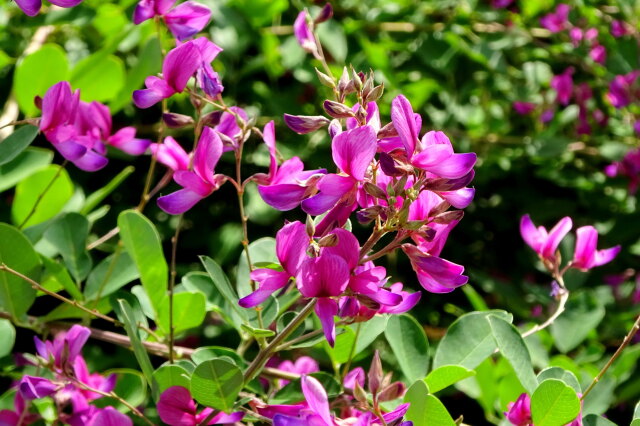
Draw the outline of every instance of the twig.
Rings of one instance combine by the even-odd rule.
[[[57,293],[50,291],[35,281],[19,272],[9,267],[5,263],[0,263],[0,271],[4,271],[20,278],[31,285],[35,289],[53,297],[61,301],[77,308],[89,314],[118,326],[122,326],[123,324],[117,320],[105,315],[94,309],[90,309],[79,303],[77,301],[71,300]]]
[[[95,241],[87,245],[86,249],[89,251],[99,246],[113,237],[119,234],[119,227],[116,226],[116,227],[112,229],[103,236],[99,238]]]
[[[561,292],[558,301],[558,306],[554,312],[546,321],[541,324],[534,326],[533,328],[522,334],[522,338],[525,338],[542,330],[548,327],[563,313],[565,309],[566,303],[569,297],[569,291],[564,288],[561,288]]]
[[[52,179],[38,196],[33,206],[26,217],[23,220],[17,228],[21,230],[25,225],[31,217],[32,217],[43,198],[49,190],[53,185],[69,161],[65,159],[63,163],[59,167],[56,173]]]

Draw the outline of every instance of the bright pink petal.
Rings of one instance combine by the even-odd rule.
[[[374,157],[377,149],[377,141],[376,134],[372,127],[368,126],[363,126],[355,129],[343,132],[334,138],[332,144],[332,154],[335,164],[345,173],[362,182],[366,171]]]
[[[120,412],[112,407],[107,407],[99,411],[91,420],[87,426],[132,426],[133,424],[132,420],[126,415]]]
[[[333,233],[338,239],[337,244],[334,246],[324,248],[323,252],[335,255],[343,258],[351,271],[358,265],[360,247],[357,238],[350,232],[342,228],[338,228],[333,231]]]
[[[262,198],[267,204],[276,209],[282,211],[286,211],[291,210],[298,206],[304,197],[307,190],[306,187],[296,184],[277,184],[268,186],[259,185],[258,190]]]
[[[327,425],[332,425],[333,421],[329,407],[328,396],[321,383],[312,376],[304,375],[301,379],[301,383],[302,391],[305,397],[305,399],[311,410],[325,421]]]
[[[420,130],[416,125],[415,117],[410,103],[406,97],[402,95],[398,95],[392,102],[391,118],[395,128],[406,150],[407,156],[412,156],[415,151],[415,147],[418,140],[418,134]]]
[[[202,62],[202,58],[198,47],[192,42],[187,42],[175,48],[168,53],[164,60],[162,69],[163,77],[167,83],[175,92],[179,93],[183,91],[192,75],[194,75],[196,71]]]
[[[522,217],[520,223],[520,232],[522,237],[529,246],[535,251],[540,254],[542,251],[542,247],[545,242],[547,237],[546,232],[542,233],[540,229],[535,227],[528,214]]]
[[[204,180],[215,186],[214,171],[223,151],[223,145],[217,133],[209,127],[205,126],[202,131],[194,156],[194,171]]]
[[[303,201],[302,206],[303,211],[314,216],[319,215],[327,211],[337,203],[344,196],[355,189],[356,182],[352,177],[330,174],[321,178],[317,186],[320,192],[314,196]]]
[[[256,281],[259,285],[258,289],[239,301],[239,305],[245,308],[255,307],[265,301],[274,292],[283,288],[287,285],[291,276],[290,274],[284,271],[278,271],[266,268],[253,270],[250,275],[252,280]]]
[[[304,297],[327,297],[338,296],[344,291],[348,284],[349,280],[349,269],[345,260],[338,256],[327,253],[323,253],[319,258],[307,258],[301,265],[296,280],[297,286]]]
[[[106,141],[109,145],[113,146],[130,155],[140,155],[146,152],[151,144],[150,140],[135,138],[136,130],[134,127],[126,127],[119,130]]]
[[[173,175],[174,179],[179,185],[196,193],[203,197],[210,195],[214,188],[195,173],[189,171],[179,170]]]
[[[170,425],[183,426],[193,426],[197,424],[195,419],[196,411],[196,406],[191,397],[189,390],[183,387],[178,386],[174,386],[165,390],[161,395],[157,404],[158,415],[162,421]]]
[[[463,209],[467,207],[473,200],[475,193],[475,189],[471,188],[464,188],[454,191],[442,191],[437,193],[446,200],[450,204],[454,207],[458,209]]]
[[[275,125],[273,120],[264,126],[263,133],[263,139],[268,148],[270,159],[269,177],[271,180],[275,176],[278,169],[278,165],[276,155]]]
[[[180,4],[169,12],[164,16],[166,25],[175,37],[181,41],[186,39],[200,32],[208,23],[211,17],[211,13],[208,7],[192,1],[187,1]]]
[[[101,169],[107,165],[108,159],[98,154],[93,151],[86,151],[85,155],[76,160],[72,161],[75,166],[82,170],[90,172],[96,171]]]
[[[41,8],[42,4],[41,0],[14,0],[18,6],[26,15],[31,16],[36,16],[39,12]]]
[[[554,257],[557,249],[561,241],[572,228],[572,221],[570,217],[563,217],[549,233],[546,241],[542,248],[542,256],[549,259]]]
[[[288,224],[278,231],[276,235],[276,254],[284,270],[291,276],[295,276],[303,260],[307,258],[306,251],[310,243],[310,239],[306,232],[306,226],[302,223],[297,221]]]
[[[195,204],[203,198],[200,194],[188,189],[182,189],[171,194],[157,198],[157,202],[158,206],[167,213],[174,215],[180,214],[185,212],[192,208]]]

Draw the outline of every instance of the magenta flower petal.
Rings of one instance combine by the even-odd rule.
[[[40,129],[45,132],[66,124],[72,124],[79,102],[79,91],[72,92],[69,82],[62,81],[50,87],[45,94],[42,100],[42,117],[40,123]]]
[[[156,14],[153,3],[153,0],[140,0],[134,9],[133,18],[133,23],[138,25],[147,20],[153,18]]]
[[[395,128],[405,148],[408,157],[411,157],[415,151],[415,147],[418,140],[418,136],[420,129],[416,124],[415,116],[410,103],[406,97],[402,95],[398,95],[392,102],[391,118]]]
[[[163,164],[173,171],[184,170],[188,170],[190,160],[189,156],[177,141],[169,136],[164,139],[163,144],[152,144],[150,147],[151,151],[156,157],[158,162]]]
[[[341,257],[346,262],[349,269],[352,270],[358,265],[360,247],[357,238],[350,232],[342,228],[338,228],[333,231],[333,233],[338,239],[336,246],[327,247],[323,249],[324,253],[327,253]]]
[[[475,195],[475,189],[471,188],[464,188],[454,191],[441,191],[437,193],[454,207],[458,209],[464,209],[472,202]]]
[[[26,15],[31,16],[36,16],[39,12],[41,8],[42,4],[41,0],[14,0],[18,6]]]
[[[273,418],[273,426],[311,426],[307,419],[301,419],[294,417],[288,416],[281,414],[276,414]],[[317,425],[312,425],[315,426]]]
[[[68,160],[73,162],[79,159],[84,156],[87,152],[87,148],[80,144],[70,140],[64,142],[54,143],[53,145],[64,158]]]
[[[76,160],[72,161],[75,166],[82,170],[90,172],[96,171],[101,169],[106,166],[108,162],[107,158],[96,153],[92,151],[86,151],[85,155]]]
[[[352,370],[344,377],[343,384],[345,388],[354,390],[356,381],[363,388],[365,384],[365,377],[366,375],[362,367],[357,367]]]
[[[185,88],[190,78],[194,75],[196,71],[202,63],[202,58],[197,45],[192,42],[187,42],[171,50],[164,59],[162,70],[163,76],[168,86],[178,93],[182,92]]]
[[[211,17],[211,13],[208,7],[193,1],[187,1],[180,4],[176,7],[165,14],[164,18],[167,26],[173,35],[180,41],[184,40],[200,32],[208,23]]]
[[[453,154],[447,159],[438,164],[425,169],[439,176],[450,179],[455,179],[464,176],[471,171],[475,164],[477,157],[475,153],[460,153],[458,154]]]
[[[335,300],[328,298],[319,298],[314,309],[316,314],[318,317],[322,326],[323,331],[329,345],[332,347],[334,346],[336,337],[334,317],[338,314],[338,305]],[[309,402],[308,398],[306,402]]]
[[[597,250],[597,245],[598,235],[596,229],[590,225],[576,229],[576,244],[572,266],[585,271],[594,267],[603,265],[614,259],[620,251],[622,247],[618,246],[603,250]]]
[[[183,213],[189,210],[203,198],[201,195],[189,189],[184,188],[168,195],[157,198],[157,204],[161,209],[170,214],[175,215]]]
[[[285,287],[288,283],[291,276],[290,274],[284,271],[276,271],[272,269],[265,268],[261,269],[257,269],[251,272],[251,279],[259,283],[259,288],[250,294],[244,297],[239,300],[239,305],[245,308],[249,308],[257,306],[267,300],[272,293]]]
[[[306,11],[301,11],[294,22],[293,29],[294,27],[294,35],[302,48],[306,51],[311,53],[315,53],[317,48],[316,47],[315,39],[307,22],[307,18],[308,14]]]
[[[542,256],[546,258],[553,258],[558,247],[561,241],[572,228],[572,221],[570,217],[564,217],[549,232],[548,237],[545,243],[542,248]]]
[[[205,197],[211,194],[212,190],[212,187],[194,172],[188,171],[179,170],[173,175],[175,182],[183,187],[192,191],[198,194],[202,197]]]
[[[53,4],[61,7],[68,8],[73,7],[81,3],[84,0],[49,0],[49,2]]]
[[[114,408],[108,406],[97,413],[91,420],[88,424],[88,426],[132,426],[133,424],[132,420],[126,415],[120,412]]]
[[[44,378],[26,375],[20,380],[19,386],[20,394],[27,400],[39,399],[54,394],[59,386]]]
[[[310,243],[310,239],[306,232],[306,226],[302,223],[297,221],[288,224],[278,231],[276,235],[276,254],[284,270],[292,276],[296,274],[302,262],[307,258],[306,251]]]
[[[262,198],[267,204],[276,209],[282,211],[292,210],[298,206],[304,197],[307,191],[306,187],[296,184],[276,184],[268,186],[259,185],[258,190]]]
[[[168,85],[166,81],[156,76],[150,76],[145,79],[145,86],[148,88],[134,91],[132,97],[135,105],[139,108],[145,109],[152,106],[163,99],[169,98],[171,96],[176,93],[176,90]]]
[[[151,144],[151,141],[146,139],[141,139],[135,138],[136,130],[134,127],[125,127],[116,132],[116,133],[107,139],[106,143],[130,155],[140,155],[146,152]]]
[[[270,158],[269,177],[271,179],[275,176],[278,168],[276,153],[275,124],[274,120],[272,120],[266,124],[263,129],[263,139],[268,149],[269,154]]]
[[[377,140],[375,131],[369,126],[363,126],[348,131],[342,132],[333,139],[332,146],[332,153],[335,164],[345,173],[351,176],[358,181],[362,181],[366,171],[374,157],[377,149]]]
[[[214,176],[214,171],[223,151],[223,145],[217,133],[209,127],[204,126],[194,156],[194,171],[205,181],[212,185],[216,185],[216,180]]]
[[[333,255],[329,253],[323,253],[319,258],[309,258],[303,261],[298,272],[296,280],[297,286],[304,297],[327,297],[338,296],[344,291],[348,284],[350,275],[348,266],[345,260],[338,256]]]
[[[337,203],[344,196],[351,191],[355,189],[356,181],[352,178],[348,176],[344,176],[329,174],[321,178],[317,186],[320,192],[314,196],[303,201],[301,205],[302,209],[307,213],[313,215],[319,215],[327,211]]]
[[[530,406],[531,402],[529,395],[525,393],[522,393],[515,402],[509,403],[507,407],[508,411],[504,413],[507,419],[512,425],[517,426],[526,426],[530,424],[532,419],[531,414],[531,410]]]
[[[542,227],[543,233],[538,227],[537,229],[531,220],[529,214],[522,216],[520,223],[520,232],[522,237],[525,241],[532,249],[538,253],[541,253],[543,245],[547,237],[546,232]]]
[[[401,404],[397,406],[394,410],[387,413],[383,415],[385,422],[390,423],[394,422],[394,421],[403,417],[404,417],[410,406],[409,402],[404,404]]]
[[[161,395],[157,404],[158,415],[163,422],[172,425],[197,425],[195,417],[196,413],[196,406],[192,398],[188,389],[180,386],[168,387]]]
[[[321,383],[312,376],[304,375],[301,379],[302,392],[309,407],[315,414],[320,416],[326,423],[328,425],[333,425],[333,419],[329,407],[328,396]]]
[[[223,413],[225,412],[220,412],[212,418],[212,420],[207,424],[212,425],[227,425],[227,424],[231,425],[235,424],[243,419],[245,414],[242,412],[234,412],[229,414]],[[207,417],[202,415],[206,412],[203,410],[199,417],[202,417],[202,422]]]

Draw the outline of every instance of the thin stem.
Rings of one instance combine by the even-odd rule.
[[[622,343],[616,351],[605,365],[593,380],[589,386],[582,395],[580,399],[583,400],[595,386],[606,372],[629,344],[636,334],[640,329],[640,314],[628,333],[625,337]]]
[[[35,289],[53,297],[61,301],[77,308],[89,314],[101,319],[105,320],[118,326],[122,326],[122,323],[110,317],[105,315],[94,309],[90,309],[79,303],[77,301],[71,300],[57,293],[50,291],[35,281],[19,272],[9,267],[5,263],[0,263],[0,271],[4,271],[20,278],[31,285]]]
[[[398,233],[394,239],[394,240],[374,254],[367,256],[362,259],[363,262],[373,261],[391,252],[399,247],[401,242],[409,236],[403,233]]]
[[[87,385],[84,383],[76,379],[72,379],[75,385],[85,390],[96,393],[105,397],[113,398],[118,401],[129,409],[135,415],[143,420],[150,425],[154,425],[154,423],[149,419],[140,411],[135,407],[114,392],[105,392]]]
[[[69,160],[65,160],[59,167],[56,173],[52,179],[38,196],[33,206],[26,217],[23,220],[17,228],[21,230],[33,215],[43,198],[56,181],[67,164]]]
[[[554,279],[558,282],[559,288],[559,295],[557,296],[558,304],[553,314],[543,323],[535,326],[533,328],[522,334],[522,337],[525,338],[542,330],[548,327],[564,312],[569,296],[569,291],[567,290],[563,280],[563,274],[566,269],[563,269],[560,273],[555,266],[555,270],[552,273]]]
[[[314,297],[282,331],[264,348],[260,350],[256,357],[244,373],[244,382],[247,383],[253,379],[264,367],[270,356],[275,352],[278,347],[306,318],[313,310],[317,301]]]
[[[362,247],[360,251],[360,257],[359,255],[360,260],[363,260],[376,243],[385,235],[385,232],[381,230],[376,228]]]
[[[318,329],[313,331],[293,339],[284,343],[277,348],[276,352],[279,352],[289,348],[289,347],[319,335],[323,333],[323,329]]]
[[[174,362],[173,345],[174,347],[174,326],[173,322],[174,298],[174,289],[177,272],[176,271],[176,264],[178,240],[183,218],[183,214],[178,215],[178,221],[175,233],[171,240],[172,244],[172,251],[171,264],[169,288],[169,360],[171,364]]]
[[[95,241],[87,245],[86,249],[89,251],[99,246],[110,239],[119,234],[119,227],[116,226],[116,227],[112,229],[103,236],[99,238]]]

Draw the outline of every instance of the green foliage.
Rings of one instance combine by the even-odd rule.
[[[429,394],[429,390],[424,381],[418,380],[410,386],[404,397],[404,401],[411,404],[406,415],[406,419],[412,421],[415,426],[434,426],[438,425],[447,426],[452,426],[456,424],[440,400],[436,397]]]
[[[154,371],[153,376],[158,384],[160,394],[161,393],[168,388],[174,386],[180,386],[189,389],[190,383],[190,375],[188,371],[181,366],[173,364],[165,364]]]
[[[86,278],[90,271],[92,266],[92,261],[86,249],[86,242],[89,230],[89,223],[85,217],[76,213],[68,213],[53,223],[47,230],[44,235],[45,240],[56,248],[63,258],[66,266],[73,277],[78,281],[82,281]]]
[[[390,316],[385,331],[385,336],[398,360],[401,369],[404,375],[411,381],[422,379],[426,376],[429,366],[429,347],[427,338],[425,333],[421,326],[414,318],[407,314]]]
[[[458,365],[445,365],[431,371],[424,380],[428,387],[429,393],[435,393],[448,387],[462,380],[475,375],[474,371]]]
[[[534,424],[542,426],[548,425],[548,426],[565,424],[570,422],[576,418],[580,411],[580,402],[574,390],[559,380],[555,379],[547,379],[541,383],[531,397],[531,411]]]
[[[28,125],[18,129],[0,143],[0,166],[11,161],[21,153],[31,144],[38,134],[39,130],[36,126]]]
[[[200,403],[213,408],[224,411],[228,413],[232,410],[234,402],[243,385],[243,377],[242,372],[237,366],[232,363],[222,359],[213,359],[199,364],[193,372],[190,383],[190,388],[192,396]]]

